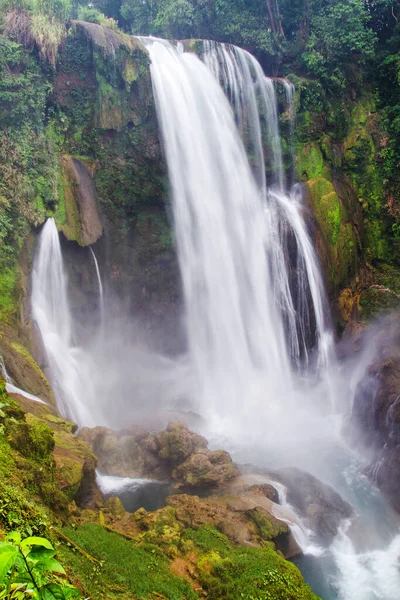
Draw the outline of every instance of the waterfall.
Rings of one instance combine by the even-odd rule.
[[[97,259],[95,254],[91,246],[89,246],[89,249],[94,262],[95,267],[99,293],[99,301],[100,323],[100,333],[102,334],[104,329],[105,309],[103,288],[100,271]]]
[[[94,387],[91,375],[91,357],[74,343],[73,324],[67,294],[67,277],[64,269],[58,232],[53,218],[48,218],[41,233],[38,250],[35,257],[32,278],[32,316],[36,322],[42,338],[47,357],[49,377],[59,410],[66,417],[89,426],[93,423],[93,407],[95,403]]]
[[[277,104],[273,82],[264,76],[261,66],[249,53],[234,47],[205,42],[203,61],[169,42],[152,38],[141,38],[150,53],[153,88],[170,178],[177,247],[185,298],[189,350],[197,380],[198,406],[223,418],[234,415],[239,420],[265,404],[281,409],[283,403],[294,402],[294,370],[310,363],[308,338],[314,329],[316,363],[320,371],[327,369],[333,342],[326,316],[328,312],[316,256],[302,217],[303,208],[297,188],[291,193],[286,193],[279,132]],[[266,178],[263,137],[265,131],[270,147],[270,178]],[[299,273],[293,278],[292,270]]]

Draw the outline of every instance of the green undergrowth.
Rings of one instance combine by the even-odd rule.
[[[59,489],[56,480],[56,469],[52,454],[54,446],[53,431],[43,423],[26,420],[25,414],[16,402],[10,398],[5,390],[5,382],[0,377],[0,527],[7,531],[15,529],[27,534],[44,534],[50,525],[67,513],[68,500]]]
[[[270,546],[262,548],[248,548],[239,546],[233,547],[225,536],[210,526],[204,526],[196,530],[188,530],[184,533],[184,537],[191,540],[203,553],[198,561],[199,577],[201,583],[208,593],[207,597],[211,600],[235,600],[242,598],[249,600],[312,600],[317,598],[305,584],[299,571],[293,564],[285,560]]]
[[[188,600],[199,598],[187,582],[170,573],[168,560],[157,547],[152,545],[138,546],[117,534],[109,532],[99,525],[85,524],[76,529],[69,527],[63,529],[64,534],[84,550],[99,560],[104,561],[103,567],[94,568],[91,562],[84,560],[70,548],[64,546],[61,552],[64,564],[68,565],[74,573],[91,592],[94,598],[134,597],[140,600],[155,598],[155,594],[160,594],[171,600]]]
[[[170,600],[199,598],[198,594],[190,588],[188,583],[172,574],[169,566],[171,559],[177,558],[192,566],[188,571],[195,574],[210,600],[236,600],[241,597],[250,600],[318,600],[309,587],[305,585],[299,570],[275,551],[271,543],[262,548],[249,548],[231,545],[227,537],[211,526],[202,526],[198,529],[178,529],[163,524],[160,544],[150,544],[142,540],[157,539],[157,535],[145,535],[138,538],[136,543],[108,531],[99,525],[85,523],[76,529],[69,527],[64,528],[63,533],[87,553],[104,563],[102,567],[94,568],[92,563],[75,553],[72,547],[63,546],[62,553],[63,561],[86,588],[91,590],[94,598],[113,598],[123,594],[125,598],[131,594],[139,600],[147,600],[161,594]],[[162,519],[155,519],[153,526],[160,529]],[[168,521],[172,518],[170,507]],[[161,543],[168,541],[168,546]]]

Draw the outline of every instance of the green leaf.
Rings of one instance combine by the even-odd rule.
[[[46,548],[50,550],[54,550],[53,546],[52,545],[47,539],[40,537],[32,536],[34,537],[29,537],[24,539],[21,543],[21,548],[25,549],[26,547],[31,546],[40,546]]]
[[[40,600],[67,600],[72,597],[70,592],[70,588],[66,586],[54,583],[50,583],[43,586],[40,590]],[[72,588],[74,592],[76,591]]]
[[[21,535],[19,532],[15,531],[12,532],[10,532],[6,537],[7,542],[8,540],[14,542],[15,544],[19,544],[21,541]]]
[[[14,545],[5,543],[0,546],[0,583],[4,583],[8,572],[18,557],[19,553],[18,549]]]
[[[49,571],[58,573],[65,574],[65,571],[61,564],[56,560],[52,558],[37,562],[35,565],[35,570],[39,570],[43,572]]]
[[[51,550],[47,548],[41,546],[37,546],[35,545],[32,549],[27,556],[27,559],[34,562],[47,560],[51,558],[55,555],[55,550]]]

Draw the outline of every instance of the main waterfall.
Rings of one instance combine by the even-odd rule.
[[[326,322],[326,306],[317,261],[302,215],[303,208],[297,188],[289,195],[285,190],[274,83],[265,77],[258,62],[245,51],[208,42],[204,44],[204,63],[196,56],[164,40],[141,38],[150,52],[153,87],[170,177],[175,231],[185,298],[189,351],[197,382],[197,402],[201,410],[225,418],[233,416],[240,422],[265,403],[279,410],[283,402],[288,406],[294,400],[297,371],[310,366],[309,341],[314,340],[315,365],[321,378],[326,376],[333,340]],[[265,131],[271,147],[271,185],[267,187],[263,141]],[[249,153],[254,157],[250,166]]]

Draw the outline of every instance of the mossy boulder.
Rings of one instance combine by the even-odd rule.
[[[357,234],[358,215],[354,213],[348,205],[347,187],[343,184],[330,181],[320,176],[306,182],[306,186],[308,201],[316,218],[317,226],[314,236],[316,240],[317,251],[326,275],[326,281],[331,295],[336,294],[339,289],[346,286],[356,277],[359,263],[359,238]]]
[[[102,502],[100,493],[96,481],[96,466],[97,460],[87,444],[75,437],[74,433],[76,425],[59,417],[44,414],[37,416],[28,413],[26,417],[28,423],[33,425],[37,428],[46,428],[46,431],[50,431],[53,439],[52,453],[56,467],[55,477],[58,487],[69,500],[74,500],[82,507],[100,506]]]
[[[200,525],[197,529],[180,527],[170,509],[166,509],[153,517],[142,514],[144,532],[125,538],[113,531],[94,524],[84,524],[77,528],[64,528],[63,533],[93,559],[105,559],[104,567],[93,574],[93,562],[71,551],[71,546],[63,545],[59,549],[64,562],[73,571],[76,581],[91,589],[93,595],[106,594],[108,598],[123,596],[144,599],[152,595],[179,600],[189,600],[204,596],[220,600],[236,600],[238,592],[245,598],[281,598],[287,600],[318,600],[309,587],[305,585],[299,570],[275,551],[270,543],[261,548],[233,544],[230,539],[211,525]]]
[[[56,406],[50,385],[42,370],[34,359],[27,347],[16,334],[15,330],[4,324],[0,324],[0,356],[2,356],[8,374],[19,388],[33,395],[38,397],[52,407]]]

